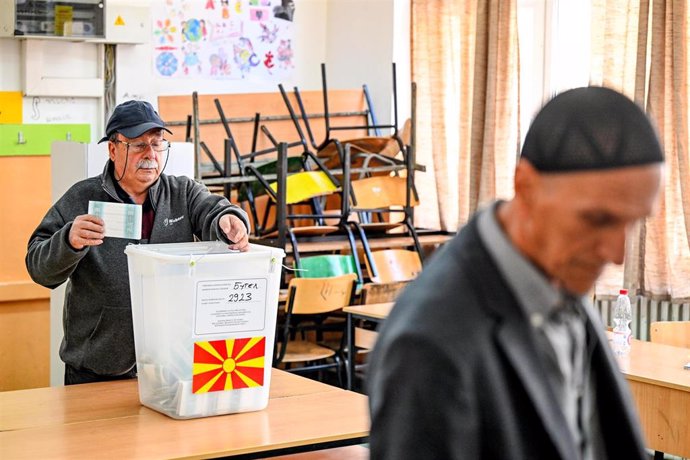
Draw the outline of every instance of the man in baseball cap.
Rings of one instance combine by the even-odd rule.
[[[83,180],[73,185],[48,212],[29,240],[26,264],[32,280],[52,289],[70,279],[65,296],[64,338],[60,348],[60,357],[65,363],[65,385],[130,378],[136,377],[135,355],[127,260],[124,251],[127,244],[191,242],[196,239],[225,241],[233,250],[248,251],[249,222],[245,212],[222,196],[211,194],[205,186],[185,176],[169,176],[162,173],[171,145],[162,135],[170,132],[150,103],[141,101],[127,101],[116,107],[106,126],[106,135],[100,142],[108,141],[109,158],[101,175]],[[88,213],[89,201],[130,204],[142,206],[141,239],[105,237],[107,221]]]

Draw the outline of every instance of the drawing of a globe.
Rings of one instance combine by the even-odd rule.
[[[164,76],[170,76],[174,74],[177,70],[178,66],[178,60],[173,53],[167,51],[160,54],[156,59],[156,67],[159,73]]]
[[[191,42],[196,42],[202,39],[202,33],[201,24],[198,19],[188,19],[183,29],[183,33],[186,39]]]

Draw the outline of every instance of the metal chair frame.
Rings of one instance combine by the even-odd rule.
[[[380,208],[376,209],[358,207],[356,194],[350,194],[352,201],[344,211],[348,216],[351,213],[357,213],[360,217],[360,222],[350,220],[349,224],[355,228],[361,240],[365,255],[368,261],[371,272],[371,276],[377,276],[371,250],[365,228],[370,221],[368,213],[400,213],[404,216],[401,224],[407,228],[408,234],[412,237],[415,250],[419,255],[422,262],[424,261],[424,253],[416,230],[414,226],[414,210],[412,204],[412,200],[418,201],[414,184],[414,152],[411,146],[405,146],[406,154],[406,175],[405,179],[406,183],[406,192],[405,202],[401,209]],[[343,183],[349,183],[351,188],[349,167],[344,168]],[[345,158],[349,158],[351,145],[347,144],[345,147]]]

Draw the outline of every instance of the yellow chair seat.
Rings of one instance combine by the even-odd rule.
[[[291,204],[298,203],[314,197],[329,195],[337,190],[335,184],[331,181],[326,173],[322,171],[308,171],[293,174],[288,176],[286,180],[287,191],[286,192],[286,203]],[[270,184],[271,188],[277,193],[277,181]]]

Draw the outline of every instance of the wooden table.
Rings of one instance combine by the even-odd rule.
[[[648,448],[682,457],[690,457],[690,370],[686,370],[682,367],[690,361],[690,349],[675,347],[633,339],[630,355],[619,359],[620,368],[626,377],[635,401]]]
[[[343,310],[347,315],[347,366],[346,379],[347,389],[350,390],[353,388],[353,384],[355,368],[355,361],[356,353],[354,341],[355,328],[354,324],[354,320],[358,319],[362,319],[379,323],[386,319],[394,304],[392,301],[387,303],[369,304],[345,307]]]
[[[262,411],[186,420],[175,420],[140,405],[136,381],[132,380],[16,391],[0,393],[0,459],[35,458],[118,458],[205,458],[235,456],[239,458],[261,458],[290,453],[366,442],[369,428],[367,397],[274,369],[272,377],[268,407]]]

